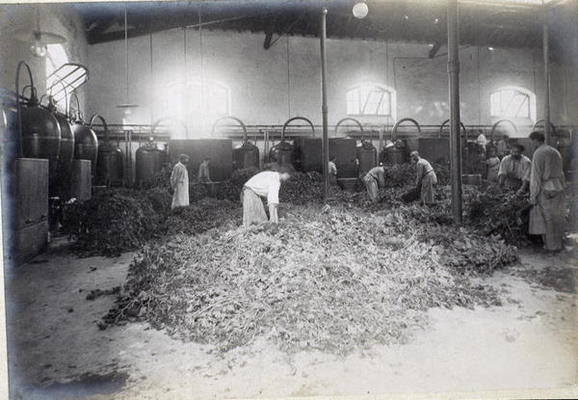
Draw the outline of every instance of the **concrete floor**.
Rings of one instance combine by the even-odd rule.
[[[9,353],[12,399],[188,399],[351,395],[418,392],[456,392],[564,388],[571,392],[576,389],[577,378],[576,337],[576,294],[567,290],[568,282],[555,281],[550,288],[537,283],[536,277],[547,267],[575,272],[578,266],[569,256],[550,257],[527,251],[522,252],[522,263],[486,279],[503,292],[505,306],[486,309],[430,309],[428,325],[414,331],[412,339],[406,345],[376,346],[370,352],[353,354],[344,358],[313,352],[302,353],[289,357],[268,344],[258,341],[250,347],[236,349],[222,357],[211,352],[211,347],[179,342],[141,322],[100,330],[95,324],[113,304],[114,296],[102,296],[91,302],[85,297],[92,289],[109,289],[124,282],[132,254],[126,254],[114,260],[97,257],[81,259],[69,255],[64,247],[60,247],[7,274],[7,286]],[[520,277],[524,271],[532,271],[529,277]]]

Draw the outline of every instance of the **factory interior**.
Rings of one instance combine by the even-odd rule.
[[[578,245],[577,192],[578,168],[578,0],[191,0],[0,4],[1,185],[5,343],[8,384],[1,394],[13,400],[80,399],[399,398],[578,398],[576,281]]]

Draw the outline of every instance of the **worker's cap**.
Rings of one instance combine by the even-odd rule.
[[[186,154],[180,154],[178,157],[179,161],[184,162],[190,161],[190,157]]]
[[[394,144],[391,140],[387,140],[385,143],[385,149],[386,149],[390,148],[394,146]]]

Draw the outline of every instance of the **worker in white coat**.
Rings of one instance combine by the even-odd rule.
[[[267,217],[263,202],[265,198],[269,207],[270,222],[274,223],[278,223],[279,191],[282,183],[290,178],[290,168],[283,166],[279,166],[273,171],[263,171],[253,176],[244,184],[241,195],[241,199],[243,206],[243,226],[249,226],[255,223],[259,223],[267,221]]]
[[[189,205],[189,183],[188,172],[186,166],[190,160],[189,156],[185,154],[181,154],[178,161],[173,168],[170,178],[170,183],[173,194],[171,209],[178,207],[184,207]]]
[[[370,199],[374,203],[378,201],[378,190],[381,186],[382,189],[385,185],[385,166],[378,166],[373,168],[365,175],[363,179]]]
[[[411,160],[416,166],[416,187],[420,195],[420,203],[423,205],[427,205],[434,204],[434,187],[437,183],[437,177],[433,168],[429,162],[423,158],[422,159],[417,151],[413,151],[410,155]]]
[[[563,249],[563,239],[565,228],[564,201],[565,180],[561,155],[556,149],[544,143],[545,138],[543,132],[532,132],[529,136],[533,145],[536,149],[533,155],[530,177],[530,202],[533,206],[530,212],[529,234],[542,235],[544,247],[547,251],[556,252]]]

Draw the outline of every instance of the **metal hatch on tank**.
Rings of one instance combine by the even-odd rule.
[[[315,134],[315,129],[313,123],[308,118],[297,116],[289,119],[285,122],[282,128],[281,141],[275,145],[270,149],[269,156],[270,160],[278,163],[282,165],[291,165],[300,171],[302,162],[297,146],[290,143],[285,140],[285,136],[287,128],[291,122],[298,120],[306,122],[311,128],[313,135]]]
[[[135,174],[136,184],[137,186],[141,186],[153,180],[156,174],[160,172],[164,162],[163,151],[158,148],[154,136],[150,136],[148,141],[136,150],[135,168],[136,168]]]
[[[259,150],[256,145],[249,142],[246,126],[240,119],[232,116],[226,116],[216,120],[212,128],[212,134],[214,135],[216,128],[221,121],[228,120],[236,121],[242,127],[243,133],[243,142],[239,145],[235,146],[232,151],[233,165],[232,163],[233,170],[248,168],[259,168],[260,161],[259,156]]]
[[[421,132],[421,126],[415,119],[409,118],[403,118],[396,122],[392,128],[391,139],[390,139],[394,146],[390,146],[383,149],[380,154],[380,161],[395,164],[401,164],[409,161],[409,155],[407,142],[399,137],[398,130],[402,123],[409,122],[413,124],[416,128],[415,134],[419,135]],[[421,136],[418,140],[422,140]]]
[[[104,139],[98,147],[97,158],[96,181],[96,185],[115,186],[120,186],[123,182],[123,154],[119,147],[114,145],[109,138],[108,126],[104,118],[100,114],[96,114],[91,117],[89,125],[92,130],[94,121],[98,118],[101,122],[104,130],[103,134]]]
[[[75,147],[74,154],[74,159],[83,160],[87,160],[91,162],[91,167],[92,175],[95,176],[97,163],[98,151],[98,139],[95,132],[84,122],[81,111],[80,110],[78,98],[74,92],[70,97],[69,101],[76,99],[77,110],[74,116],[71,115],[74,121],[72,125],[72,130],[74,138]]]
[[[355,171],[355,175],[360,176],[364,175],[377,164],[377,151],[371,141],[366,139],[366,133],[361,123],[356,119],[348,117],[341,120],[336,124],[335,131],[337,133],[339,127],[344,121],[353,121],[360,129],[361,136],[360,141],[355,143],[355,151],[354,155],[356,162]],[[354,177],[352,176],[342,176],[345,177]]]

